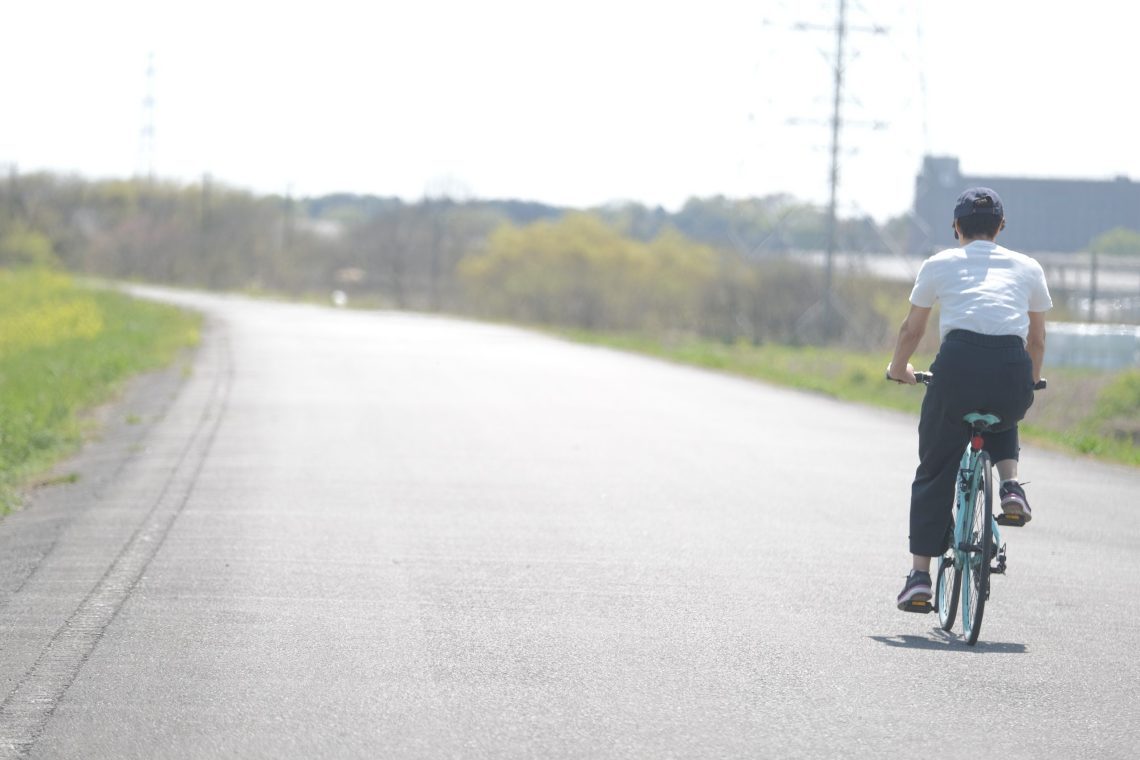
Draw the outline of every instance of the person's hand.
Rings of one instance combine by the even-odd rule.
[[[888,364],[887,371],[887,377],[892,380],[901,384],[909,384],[913,385],[918,383],[914,373],[914,368],[912,364],[908,362],[905,368],[905,372],[897,374],[893,371],[891,364]]]

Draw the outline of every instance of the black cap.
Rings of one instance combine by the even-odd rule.
[[[1004,211],[1001,199],[996,192],[989,188],[983,187],[975,187],[967,190],[958,197],[954,211],[954,219],[975,215],[990,215],[1004,218]]]

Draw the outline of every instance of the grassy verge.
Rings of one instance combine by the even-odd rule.
[[[83,435],[82,412],[110,399],[127,377],[168,364],[179,350],[198,341],[199,317],[171,307],[135,300],[113,292],[82,287],[63,274],[41,271],[16,271],[0,269],[0,515],[14,507],[17,487],[77,447]]]
[[[576,341],[630,351],[822,394],[843,400],[918,414],[923,392],[884,381],[883,376],[891,351],[877,353],[831,348],[774,345],[726,344],[689,337],[657,338],[635,335],[597,333],[579,330],[560,330],[558,334]],[[1053,367],[1045,373],[1051,382],[1047,390],[1038,394],[1022,428],[1022,439],[1036,444],[1122,463],[1140,466],[1140,371],[1104,372]],[[927,367],[933,356],[918,355],[914,361],[915,367]]]

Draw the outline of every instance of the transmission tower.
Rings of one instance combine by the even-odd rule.
[[[155,77],[154,54],[150,53],[147,58],[147,63],[145,75],[144,96],[142,102],[142,124],[139,137],[139,174],[152,183],[155,177]]]
[[[840,151],[843,122],[842,114],[844,77],[847,63],[846,38],[850,30],[884,35],[887,30],[882,26],[860,27],[850,26],[847,21],[847,0],[838,0],[837,19],[834,25],[796,24],[794,28],[798,30],[821,30],[835,33],[835,52],[832,64],[833,87],[832,114],[828,123],[830,127],[830,141],[829,196],[827,223],[827,243],[825,263],[824,311],[823,326],[824,336],[830,338],[836,334],[836,325],[833,286],[834,257],[837,245],[837,203],[840,172]]]

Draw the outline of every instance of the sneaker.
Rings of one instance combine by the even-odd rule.
[[[917,608],[928,608],[932,595],[931,576],[926,572],[912,570],[908,576],[902,592],[898,596],[897,601],[898,609],[911,612]],[[921,611],[929,611],[928,609],[924,609]]]
[[[1001,484],[999,492],[1003,514],[1007,522],[1021,524],[1028,523],[1032,518],[1032,513],[1022,485],[1016,481],[1006,481]]]

